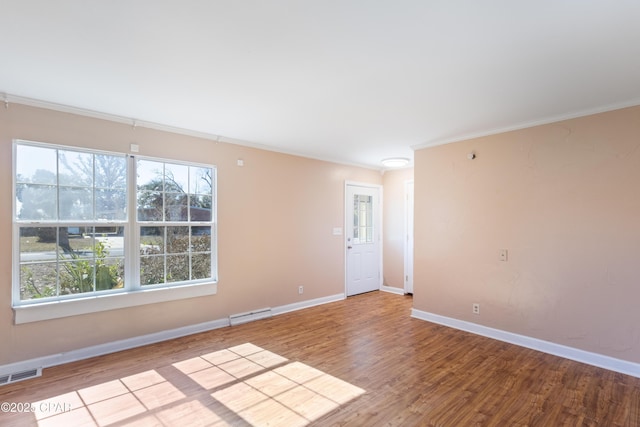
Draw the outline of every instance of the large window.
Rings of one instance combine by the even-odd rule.
[[[215,168],[208,166],[130,157],[125,155],[19,141],[14,145],[14,306],[31,305],[35,303],[138,291],[145,289],[214,282],[216,278],[215,253]]]

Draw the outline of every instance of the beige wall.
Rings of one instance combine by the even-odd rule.
[[[381,184],[380,172],[186,136],[65,113],[14,104],[7,109],[0,108],[0,199],[5,201],[0,207],[0,278],[0,365],[223,318],[231,314],[269,306],[273,307],[343,293],[344,289],[344,253],[343,236],[332,236],[332,229],[344,225],[344,180]],[[139,144],[141,155],[213,164],[217,166],[218,182],[218,232],[219,287],[217,295],[123,309],[48,321],[14,325],[11,306],[12,142],[13,138],[122,152],[128,152],[131,143]],[[236,160],[244,159],[245,167],[237,167]],[[298,285],[304,285],[304,295],[298,295]]]
[[[405,208],[405,183],[413,178],[413,168],[386,171],[383,176],[383,269],[384,277],[383,284],[387,286],[404,289],[404,270],[405,228],[406,213]]]
[[[414,305],[416,309],[475,323],[633,362],[640,361],[640,106],[527,129],[420,150],[415,153],[415,286]],[[499,262],[499,251],[508,248],[509,262]],[[481,304],[481,315],[473,315],[470,308],[476,302]],[[473,150],[478,154],[474,161],[467,160],[467,154]]]

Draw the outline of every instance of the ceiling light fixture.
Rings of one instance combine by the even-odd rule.
[[[403,167],[408,165],[409,164],[409,160],[410,159],[406,158],[394,157],[396,158],[387,158],[382,160],[381,162],[384,167],[393,168]]]

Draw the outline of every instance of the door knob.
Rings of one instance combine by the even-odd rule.
[[[353,247],[351,246],[347,246],[347,249],[351,249]]]

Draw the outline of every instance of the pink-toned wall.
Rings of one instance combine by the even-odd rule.
[[[415,152],[415,257],[414,308],[632,362],[640,361],[640,106],[421,150]],[[508,262],[499,261],[500,249],[508,249]],[[472,314],[472,303],[481,304],[481,315]],[[466,157],[473,149],[478,157],[471,161]]]
[[[269,306],[273,307],[344,293],[344,237],[332,235],[333,228],[344,225],[344,180],[381,184],[381,174],[377,171],[315,160],[187,136],[87,117],[11,103],[8,109],[0,108],[0,199],[5,201],[0,207],[0,313],[0,365],[224,318],[231,314]],[[21,139],[129,153],[130,143],[140,144],[140,155],[213,164],[217,166],[218,188],[218,248],[219,276],[218,293],[213,296],[148,305],[46,321],[14,325],[11,305],[12,165],[12,139]],[[298,285],[304,285],[304,295],[298,295]],[[237,167],[237,159],[244,159],[244,167]]]
[[[384,277],[383,284],[390,287],[404,289],[404,275],[405,227],[406,216],[405,203],[405,183],[413,178],[413,168],[386,171],[383,176],[383,271]]]

